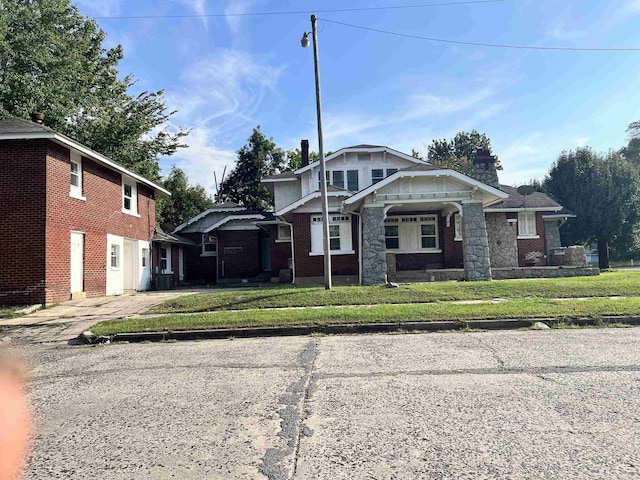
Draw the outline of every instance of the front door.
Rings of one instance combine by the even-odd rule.
[[[70,255],[70,290],[72,294],[84,291],[83,273],[84,267],[84,234],[79,232],[71,232],[70,242],[71,246]]]

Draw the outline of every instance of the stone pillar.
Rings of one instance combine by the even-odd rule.
[[[561,242],[559,228],[559,223],[557,219],[550,220],[544,220],[545,243],[547,258],[547,264],[551,264],[551,249],[562,247]]]
[[[386,281],[387,268],[385,238],[384,219],[385,215],[383,207],[367,207],[362,210],[362,232],[363,236],[362,245],[362,281],[364,285],[369,285],[383,283]]]
[[[481,203],[467,203],[463,205],[462,231],[463,229],[463,253],[465,276],[466,280],[470,281],[483,280],[491,280],[490,254],[486,224],[483,208]]]
[[[517,228],[516,224],[507,222],[506,213],[495,213],[487,212],[485,218],[489,242],[490,258],[490,264],[492,268],[509,267],[518,267],[517,235]]]

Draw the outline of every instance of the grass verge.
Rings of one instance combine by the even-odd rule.
[[[617,271],[607,272],[595,277],[583,277],[548,279],[505,280],[489,282],[447,282],[406,284],[392,289],[381,286],[365,286],[335,287],[328,292],[321,287],[278,287],[224,291],[185,296],[169,301],[150,309],[148,313],[190,313],[215,311],[291,307],[420,303],[462,300],[484,300],[498,298],[566,298],[589,297],[630,296],[640,295],[640,271]]]
[[[593,298],[581,300],[533,299],[516,299],[494,304],[478,304],[470,305],[447,303],[431,303],[400,305],[385,305],[289,309],[265,309],[210,312],[206,313],[171,315],[150,318],[109,321],[98,324],[92,330],[99,335],[136,332],[170,330],[206,329],[238,327],[329,324],[390,322],[429,321],[443,320],[456,321],[488,319],[523,318],[554,318],[599,317],[613,315],[640,315],[640,297],[611,299],[605,298]]]

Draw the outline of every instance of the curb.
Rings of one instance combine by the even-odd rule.
[[[117,342],[140,343],[138,342],[187,341],[213,339],[244,338],[290,336],[306,336],[314,334],[349,334],[388,333],[414,331],[431,332],[471,329],[476,330],[510,330],[533,327],[535,323],[541,322],[552,325],[563,323],[578,326],[595,326],[619,323],[632,326],[640,326],[640,316],[608,316],[596,319],[584,317],[566,318],[505,319],[497,320],[445,321],[348,324],[267,327],[254,327],[200,330],[186,330],[128,333],[123,333],[106,336],[97,336],[88,330],[77,337],[82,344],[93,344]]]

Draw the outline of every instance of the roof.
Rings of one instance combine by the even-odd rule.
[[[178,232],[183,230],[194,223],[203,218],[213,213],[230,212],[243,212],[247,210],[238,204],[233,202],[222,202],[224,203],[217,204],[213,207],[189,219],[174,229],[173,232]]]
[[[47,126],[23,119],[19,118],[8,118],[4,119],[0,119],[0,140],[13,140],[48,139],[65,146],[76,150],[85,156],[103,165],[112,170],[117,171],[168,196],[171,195],[169,191],[157,184],[129,170],[118,163],[99,153],[94,151],[73,139],[57,132]]]
[[[510,198],[486,208],[490,210],[525,210],[558,211],[562,209],[560,205],[544,193],[540,192],[535,192],[525,197],[517,192],[515,187],[505,185],[501,185],[501,190],[508,194]]]
[[[158,226],[156,226],[154,234],[151,240],[153,242],[158,242],[167,243],[188,245],[197,246],[197,243],[183,237],[179,235],[173,233],[169,234],[165,232]]]
[[[338,157],[345,153],[363,153],[386,152],[403,159],[418,164],[423,164],[430,165],[429,163],[423,160],[386,146],[363,144],[342,148],[325,157],[326,162]],[[298,169],[293,173],[300,174],[313,168],[319,165],[319,161],[316,161]]]
[[[292,171],[288,171],[277,174],[269,175],[262,177],[261,182],[274,182],[293,181],[297,179],[298,177],[296,173]]]
[[[285,215],[290,212],[321,196],[320,190],[316,190],[301,198],[289,205],[276,212],[276,215],[279,216]],[[327,189],[327,197],[347,197],[352,194],[348,190],[342,189],[335,187],[330,186]]]

